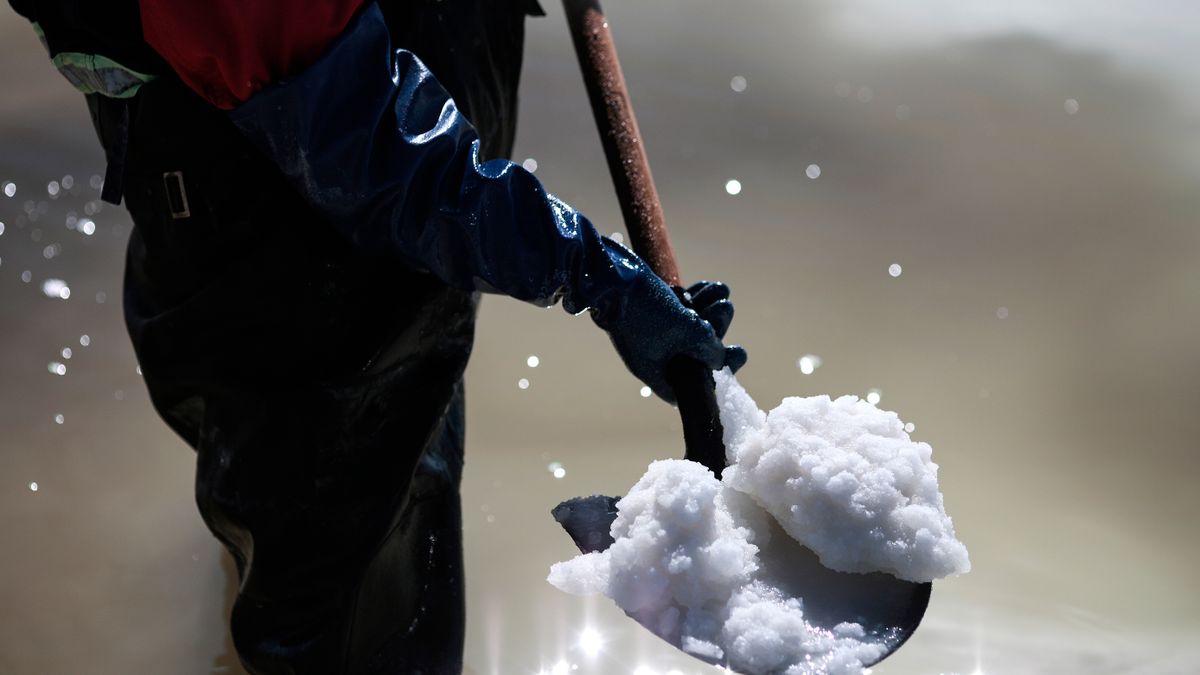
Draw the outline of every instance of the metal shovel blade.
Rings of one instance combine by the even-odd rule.
[[[886,650],[879,659],[863,666],[873,666],[897,650],[916,630],[928,605],[932,584],[908,582],[884,573],[860,574],[837,572],[823,566],[813,552],[791,538],[772,519],[770,540],[762,551],[763,572],[787,594],[802,599],[806,621],[828,630],[845,621],[858,622],[869,634],[880,636]],[[617,514],[617,497],[596,495],[563,501],[551,513],[583,553],[603,551],[615,542],[609,530]],[[655,630],[653,617],[643,617],[627,612],[630,617],[672,645],[682,650],[680,635],[664,635]],[[715,665],[728,667],[727,663],[711,660],[689,653],[689,655]]]

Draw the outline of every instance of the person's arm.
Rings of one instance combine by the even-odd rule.
[[[699,307],[711,324],[691,309],[633,253],[601,235],[581,213],[549,194],[532,174],[510,161],[481,162],[477,134],[435,78],[413,53],[393,49],[380,9],[373,5],[362,9],[314,63],[261,89],[231,111],[230,118],[254,144],[274,160],[308,202],[368,255],[395,256],[457,288],[500,293],[545,306],[561,300],[565,309],[573,314],[591,308],[595,322],[607,331],[629,369],[667,401],[674,398],[663,374],[667,361],[681,354],[715,369],[741,366],[745,353],[737,347],[724,348],[719,338],[732,314],[725,289],[707,293],[710,303]]]

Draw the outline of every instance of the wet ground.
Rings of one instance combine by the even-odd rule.
[[[1200,81],[1194,4],[1162,0],[1117,12],[1073,0],[1054,3],[932,2],[900,12],[893,3],[760,0],[714,6],[666,0],[608,7],[685,277],[718,277],[732,283],[739,314],[730,335],[751,350],[741,381],[764,406],[790,394],[877,394],[934,447],[949,510],[975,564],[969,576],[937,583],[923,629],[876,673],[1193,673],[1200,654],[1197,458],[1200,392]],[[98,205],[91,179],[103,166],[81,99],[51,69],[29,28],[6,10],[0,13],[0,524],[0,673],[238,673],[223,627],[233,571],[194,513],[190,453],[150,410],[120,318],[119,287],[128,218],[121,209]],[[652,458],[682,454],[674,411],[646,397],[589,320],[488,297],[468,377],[468,460],[465,490],[469,619],[466,660],[472,673],[534,673],[563,661],[584,673],[702,671],[700,664],[676,655],[605,602],[564,596],[543,582],[549,565],[574,551],[548,512],[566,496],[627,490]],[[615,232],[619,221],[559,8],[548,2],[549,17],[531,22],[517,160],[533,157],[548,187]],[[590,626],[604,643],[595,657],[576,644]],[[821,359],[810,375],[797,362],[810,353]]]

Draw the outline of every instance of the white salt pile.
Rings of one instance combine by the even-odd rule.
[[[618,514],[610,529],[615,541],[606,551],[586,554],[553,566],[548,581],[560,589],[575,594],[602,593],[655,633],[700,658],[746,673],[857,673],[889,652],[895,634],[866,629],[853,621],[819,623],[806,616],[803,598],[790,596],[788,581],[771,571],[795,566],[769,556],[795,556],[795,550],[771,545],[772,515],[785,532],[815,552],[823,564],[842,571],[884,571],[916,582],[968,571],[967,555],[944,511],[928,446],[911,442],[897,416],[851,397],[788,398],[768,415],[761,412],[731,374],[717,373],[718,397],[730,466],[720,482],[704,466],[683,460],[656,461],[617,506]]]
[[[956,539],[951,519],[946,515],[929,444],[912,442],[899,417],[854,396],[787,398],[766,416],[732,376],[718,372],[718,401],[721,408],[729,466],[723,475],[726,484],[750,496],[773,516],[788,534],[815,552],[826,567],[842,572],[885,572],[909,581],[924,582],[970,570],[966,547]]]

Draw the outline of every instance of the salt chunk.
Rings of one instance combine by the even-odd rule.
[[[810,673],[861,673],[865,664],[877,662],[887,650],[883,643],[864,640],[866,634],[858,624],[842,623],[833,631],[822,630],[805,620],[801,599],[785,597],[779,590],[760,581],[738,590],[733,596],[728,607],[729,617],[723,631],[728,649],[730,664],[735,670],[754,673],[785,672],[791,675],[802,675]]]
[[[589,595],[607,592],[609,585],[609,572],[610,566],[606,557],[601,552],[593,552],[578,557],[570,561],[559,563],[552,566],[548,580],[554,586],[565,592],[577,595]]]
[[[730,373],[716,373],[718,400],[722,402],[722,422],[728,417],[738,428],[735,433],[725,432],[730,465],[724,474],[726,484],[748,495],[772,515],[788,534],[815,552],[824,566],[843,572],[887,572],[907,581],[924,582],[970,570],[967,548],[956,538],[953,523],[944,508],[929,445],[912,441],[898,416],[852,396],[788,398],[763,418],[746,413],[748,395]],[[725,401],[739,401],[738,407],[726,415]]]
[[[716,377],[718,383],[716,394],[723,431],[723,440],[726,450],[727,465],[738,460],[734,451],[744,443],[748,436],[758,431],[766,422],[766,414],[760,410],[755,402],[741,386],[719,386],[726,379],[724,373],[719,373]]]

